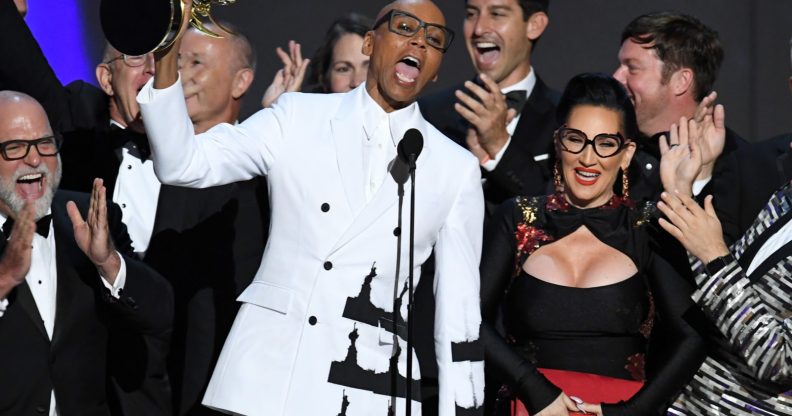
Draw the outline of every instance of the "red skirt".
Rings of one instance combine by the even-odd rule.
[[[643,386],[643,382],[615,378],[587,373],[550,369],[538,369],[548,380],[561,389],[569,396],[575,396],[587,403],[595,404],[604,403],[614,403],[628,400]],[[524,406],[517,398],[512,401],[511,416],[529,416],[528,412]],[[569,412],[570,416],[583,414],[578,412]]]

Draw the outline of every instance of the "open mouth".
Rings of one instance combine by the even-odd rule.
[[[492,64],[498,59],[500,51],[500,47],[496,43],[488,41],[480,41],[473,44],[475,48],[478,56],[479,63],[484,64]]]
[[[413,84],[420,73],[421,61],[413,56],[407,56],[398,61],[396,68],[396,76],[402,83]]]
[[[581,168],[575,168],[575,178],[577,182],[583,185],[592,185],[597,181],[601,174],[599,171]]]
[[[17,190],[20,196],[25,200],[38,199],[44,192],[44,182],[45,176],[41,173],[32,173],[23,175],[17,179],[16,184]]]

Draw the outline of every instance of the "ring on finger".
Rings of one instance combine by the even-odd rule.
[[[670,144],[669,147],[669,149],[671,149],[680,145],[677,143],[673,143],[675,144]]]
[[[569,396],[569,398],[573,401],[580,412],[584,414],[588,414],[583,407],[586,403],[581,399],[575,396]]]

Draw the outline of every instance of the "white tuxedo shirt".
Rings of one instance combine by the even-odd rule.
[[[391,329],[396,256],[397,186],[389,174],[367,202],[367,170],[364,163],[383,163],[379,157],[364,161],[365,116],[376,105],[363,86],[345,94],[284,94],[271,109],[262,110],[236,126],[222,124],[195,138],[179,82],[164,90],[154,90],[151,81],[138,96],[151,145],[155,171],[163,183],[195,187],[214,186],[264,175],[268,177],[272,218],[269,240],[257,275],[238,300],[243,302],[213,375],[203,403],[210,407],[242,415],[386,415],[393,393],[388,372],[393,344]],[[435,294],[437,301],[434,334],[439,373],[440,416],[454,415],[459,408],[479,408],[483,402],[483,355],[478,343],[480,319],[478,266],[480,257],[484,205],[477,160],[426,122],[415,104],[414,110],[390,120],[391,136],[398,141],[408,128],[417,128],[424,137],[424,149],[417,161],[414,276],[420,276],[420,267],[434,248],[436,256]],[[397,364],[400,389],[396,393],[396,414],[404,414],[405,354],[400,354]],[[398,287],[403,289],[408,271],[407,229],[405,225]],[[406,316],[406,296],[396,320],[402,325]],[[413,414],[420,414],[420,403],[412,402]],[[406,337],[398,337],[402,351],[406,351]],[[413,363],[414,377],[419,377],[417,362]],[[410,224],[406,208],[403,224]]]

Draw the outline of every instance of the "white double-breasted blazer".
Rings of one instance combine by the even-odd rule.
[[[406,351],[405,321],[409,210],[405,208],[400,275],[395,286],[397,202],[397,185],[389,175],[367,202],[365,187],[363,114],[375,104],[363,86],[345,94],[284,94],[272,109],[261,110],[239,125],[222,124],[196,137],[186,111],[180,83],[163,90],[154,90],[150,81],[139,96],[157,174],[163,183],[194,187],[206,187],[267,175],[272,215],[269,241],[255,279],[238,299],[243,303],[225,344],[203,401],[209,407],[244,415],[386,415],[394,402],[396,415],[405,413],[406,353],[400,353],[397,360],[390,360],[394,350],[393,322],[394,286],[402,302],[396,318],[399,350]],[[449,416],[479,408],[483,402],[483,355],[477,344],[480,324],[478,270],[484,209],[478,164],[474,157],[426,123],[415,103],[411,113],[390,130],[399,139],[409,127],[420,130],[425,143],[416,168],[415,277],[434,247],[436,257],[435,294],[435,343],[439,371],[440,415]],[[420,414],[420,403],[412,402],[413,414]],[[413,382],[413,398],[418,397],[418,382]],[[412,378],[420,378],[416,361]]]

